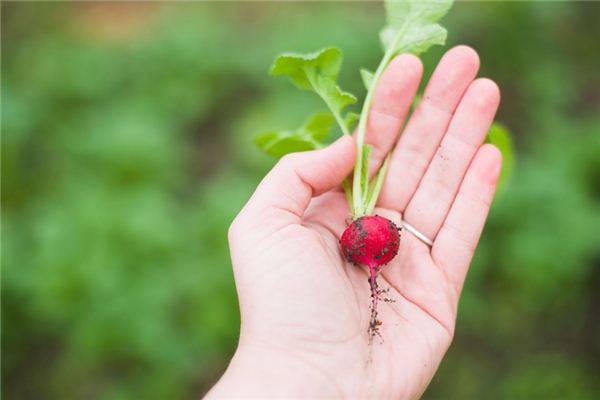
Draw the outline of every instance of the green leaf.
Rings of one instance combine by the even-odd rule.
[[[334,117],[329,113],[319,113],[314,115],[300,127],[292,131],[286,130],[265,132],[259,135],[255,138],[255,143],[264,151],[276,157],[280,157],[286,154],[294,152],[313,150],[325,146],[322,142],[328,135],[334,123]]]
[[[360,68],[360,74],[364,85],[367,90],[369,90],[372,84],[374,77],[374,73],[371,71],[364,68]]]
[[[316,52],[307,54],[287,53],[281,55],[277,57],[271,69],[271,75],[286,75],[297,87],[301,89],[315,92],[321,96],[331,110],[335,117],[341,122],[342,120],[341,114],[345,107],[356,102],[356,97],[350,93],[342,90],[337,84],[337,80],[342,61],[342,54],[340,50],[336,48],[327,48]]]
[[[505,188],[508,181],[512,173],[514,165],[514,151],[509,131],[505,126],[497,122],[494,122],[491,127],[486,137],[485,143],[493,143],[501,151],[503,158],[503,162],[498,185],[498,192],[502,192]]]
[[[344,123],[349,131],[353,131],[352,130],[360,118],[360,114],[359,114],[352,112],[348,112],[345,117],[344,119]]]
[[[332,47],[323,49],[312,53],[304,54],[290,52],[279,55],[275,60],[270,71],[272,75],[287,75],[296,86],[305,90],[315,90],[312,80],[316,74],[326,79],[336,80],[342,63],[342,54],[340,50]]]
[[[454,0],[385,0],[386,14],[386,25],[380,33],[381,40],[386,51],[390,50],[395,54],[403,52],[409,52],[417,55],[423,53],[433,45],[440,45],[445,43],[447,32],[443,27],[436,23],[447,13]]]
[[[314,140],[321,142],[327,138],[332,127],[334,123],[334,117],[329,113],[318,113],[313,115],[300,130],[301,130],[312,136]]]

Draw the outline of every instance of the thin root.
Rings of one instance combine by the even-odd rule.
[[[375,267],[370,267],[370,273],[369,282],[371,289],[371,315],[368,330],[369,344],[371,344],[376,335],[381,339],[381,343],[383,343],[383,338],[378,327],[382,325],[382,323],[378,318],[377,305],[379,298],[380,293],[387,293],[388,289],[383,291],[379,290],[376,279],[377,275],[377,271]],[[385,301],[387,299],[382,299]]]

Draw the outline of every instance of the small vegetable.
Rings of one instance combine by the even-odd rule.
[[[369,283],[371,290],[371,315],[369,327],[370,338],[378,333],[378,327],[381,323],[377,318],[377,305],[380,293],[376,281],[377,275],[381,266],[386,264],[397,255],[400,242],[399,228],[391,221],[383,217],[377,215],[373,216],[362,216],[352,222],[343,233],[340,239],[340,244],[342,251],[348,262],[358,265],[363,265],[369,267]]]

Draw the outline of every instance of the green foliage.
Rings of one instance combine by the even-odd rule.
[[[226,239],[227,227],[273,161],[254,147],[251,136],[265,127],[297,126],[319,106],[311,96],[298,95],[266,77],[264,70],[274,54],[291,46],[305,51],[335,43],[345,51],[344,68],[337,78],[348,90],[361,95],[360,65],[375,65],[380,57],[375,34],[385,19],[382,10],[369,4],[309,3],[177,4],[159,8],[140,3],[126,19],[120,4],[103,3],[104,14],[82,3],[9,3],[2,3],[2,391],[5,398],[171,399],[200,397],[221,374],[236,346],[239,319]],[[600,144],[596,72],[600,54],[589,51],[600,34],[597,7],[588,3],[513,3],[459,2],[446,20],[452,44],[469,43],[481,53],[483,75],[495,77],[504,95],[499,117],[511,131],[518,160],[503,195],[496,200],[462,296],[455,341],[426,394],[425,399],[592,398],[599,391],[600,327],[595,316],[600,305],[599,235]],[[434,47],[423,56],[427,76],[443,51]]]
[[[404,52],[422,53],[435,44],[444,44],[447,31],[435,22],[445,15],[452,4],[452,0],[439,0],[424,2],[417,0],[404,1],[386,0],[385,5],[387,24],[381,32],[381,38],[384,45],[384,54],[375,73],[363,68],[360,69],[361,78],[367,90],[367,94],[358,121],[358,128],[356,139],[358,155],[355,164],[352,188],[346,180],[343,186],[354,218],[365,215],[372,211],[381,190],[386,168],[380,170],[373,181],[369,183],[369,158],[372,148],[364,143],[368,112],[370,110],[375,87],[386,67],[394,55]],[[271,69],[272,75],[287,75],[298,88],[316,92],[328,106],[344,134],[349,134],[355,118],[354,114],[349,114],[345,117],[341,116],[343,109],[357,101],[355,96],[341,90],[337,84],[337,80],[341,65],[342,52],[336,48],[327,48],[310,54],[285,53],[277,57]],[[294,131],[273,131],[260,135],[255,142],[260,148],[273,155],[280,156],[288,152],[308,150],[320,147],[320,143],[301,129]]]
[[[352,112],[348,112],[344,118],[344,124],[347,128],[350,132],[351,131],[359,120],[360,119],[360,115],[356,113]]]
[[[271,75],[287,75],[294,84],[299,88],[305,90],[313,91],[320,95],[327,104],[331,107],[333,112],[340,114],[347,106],[356,102],[356,98],[352,94],[342,91],[337,84],[337,80],[342,61],[342,54],[340,50],[336,48],[327,48],[311,54],[299,54],[289,53],[283,54],[277,57],[271,69]]]
[[[255,139],[256,144],[267,153],[276,157],[280,157],[288,153],[299,151],[313,150],[322,147],[322,142],[328,135],[334,123],[334,119],[332,115],[328,113],[318,113],[313,116],[300,127],[293,131],[270,131],[257,136]]]
[[[308,54],[286,53],[278,56],[271,67],[271,74],[288,76],[299,89],[315,92],[321,97],[331,111],[331,115],[322,113],[315,114],[298,129],[291,131],[287,130],[271,131],[260,134],[255,138],[255,142],[262,150],[276,157],[280,157],[288,153],[316,149],[322,147],[335,120],[337,120],[340,127],[344,133],[348,134],[357,120],[357,114],[349,112],[343,117],[342,113],[346,107],[356,102],[356,97],[350,93],[344,91],[338,86],[337,81],[342,62],[342,52],[336,48],[326,48],[319,51]]]
[[[337,84],[338,75],[341,67],[342,59],[342,54],[340,50],[336,48],[327,48],[311,54],[301,54],[289,53],[283,54],[277,57],[271,69],[271,75],[287,75],[298,88],[315,92],[323,99],[333,114],[339,121],[343,120],[342,115],[343,110],[348,106],[356,102],[356,97],[350,93],[343,91]],[[346,133],[348,130],[344,123],[341,127]]]
[[[374,73],[364,68],[360,69],[361,78],[366,89],[369,90],[372,85],[374,77]]]
[[[385,51],[394,54],[409,52],[417,55],[426,52],[432,45],[442,45],[446,42],[447,30],[437,23],[448,11],[452,5],[453,0],[385,0],[386,16],[386,25],[379,35]]]

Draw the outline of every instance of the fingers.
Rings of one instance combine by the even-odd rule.
[[[477,150],[483,142],[492,122],[500,100],[499,90],[496,84],[488,79],[478,79],[471,84],[460,103],[445,135],[415,193],[404,212],[404,219],[431,239],[435,238],[451,206],[468,167]]]
[[[371,144],[373,148],[370,159],[369,171],[371,176],[375,173],[396,141],[401,129],[406,115],[411,105],[419,85],[423,70],[422,62],[415,56],[410,54],[403,54],[393,59],[388,66],[382,76],[373,95],[373,99],[367,122],[365,137],[365,143]]]
[[[332,189],[340,184],[353,168],[356,154],[355,141],[349,136],[345,135],[326,148],[313,151],[294,153],[284,156],[266,176],[259,185],[255,192],[240,214],[237,219],[247,221],[251,220],[263,226],[268,226],[274,229],[300,221],[312,197]]]
[[[495,191],[502,161],[501,153],[496,147],[490,144],[486,144],[480,148],[472,162],[462,183],[449,213],[432,247],[432,256],[435,262],[459,293],[462,288],[467,271],[484,226]]]
[[[380,206],[397,210],[404,211],[426,170],[447,128],[452,116],[466,89],[476,76],[479,66],[479,59],[477,53],[472,49],[466,46],[457,46],[450,50],[443,56],[433,74],[426,88],[422,99],[413,113],[396,146],[391,159],[385,183],[383,187],[379,202]]]

